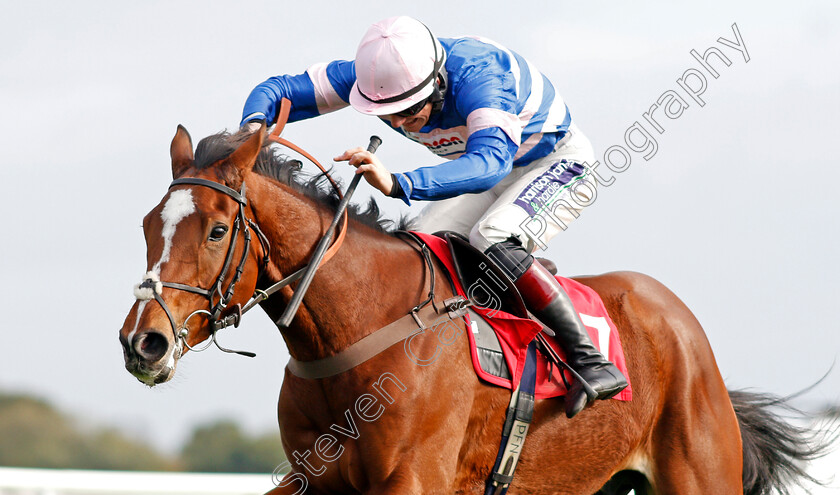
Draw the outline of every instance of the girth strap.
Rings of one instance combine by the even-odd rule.
[[[447,310],[440,316],[433,305],[429,304],[379,329],[334,355],[313,361],[301,361],[291,358],[287,365],[287,369],[296,376],[306,379],[318,379],[330,377],[347,371],[369,360],[394,345],[426,329],[431,328],[463,316],[468,306],[463,298],[446,300]]]
[[[532,421],[535,402],[536,360],[536,345],[533,340],[527,348],[527,356],[520,383],[514,391],[509,405],[502,433],[502,440],[495,464],[485,488],[484,495],[505,495],[513,480],[514,474],[522,452],[529,427]]]

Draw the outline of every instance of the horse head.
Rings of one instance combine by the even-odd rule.
[[[174,181],[161,201],[144,218],[143,227],[147,248],[147,269],[142,282],[135,287],[136,300],[125,320],[119,337],[123,350],[126,369],[142,382],[150,386],[167,381],[173,377],[177,363],[183,353],[211,337],[219,327],[213,323],[234,316],[234,312],[249,300],[256,287],[260,263],[268,255],[262,242],[251,242],[251,234],[256,227],[249,219],[253,217],[245,196],[245,184],[262,148],[264,129],[254,133],[222,157],[205,157],[202,163],[196,163],[190,136],[183,127],[179,126],[170,148]]]

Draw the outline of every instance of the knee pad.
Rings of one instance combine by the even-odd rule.
[[[533,256],[524,248],[519,240],[514,237],[510,237],[509,239],[492,245],[485,251],[486,255],[505,271],[512,281],[517,281],[528,269],[534,261]]]

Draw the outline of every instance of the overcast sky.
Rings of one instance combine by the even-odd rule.
[[[840,105],[840,5],[828,0],[795,7],[789,2],[647,2],[517,2],[486,1],[473,5],[383,1],[327,2],[6,2],[0,21],[0,120],[3,232],[0,247],[0,390],[36,393],[93,422],[116,425],[170,449],[178,447],[195,423],[227,415],[258,431],[276,430],[276,402],[288,353],[270,319],[255,311],[219,338],[227,347],[257,351],[256,360],[210,351],[185,357],[173,381],[149,390],[125,371],[117,333],[133,301],[132,288],[146,270],[141,218],[164,197],[171,177],[168,149],[178,123],[185,125],[195,140],[236,124],[250,88],[271,75],[301,72],[314,62],[353,58],[358,40],[372,21],[403,13],[423,20],[439,36],[474,34],[491,38],[521,53],[548,75],[600,156],[612,145],[624,145],[624,132],[644,115],[665,91],[683,92],[677,81],[686,70],[701,67],[689,52],[716,46],[732,61],[729,68],[715,60],[719,78],[708,77],[702,106],[682,93],[689,106],[678,119],[659,118],[665,133],[656,135],[657,153],[648,161],[633,151],[629,168],[599,190],[596,204],[551,244],[547,254],[569,275],[634,269],[659,279],[684,300],[705,327],[727,385],[788,395],[820,379],[840,353],[838,231],[840,164],[837,157]],[[290,126],[284,135],[325,161],[347,148],[365,144],[373,132],[384,137],[379,155],[394,172],[437,163],[437,158],[374,119],[350,110]],[[813,408],[840,399],[840,370],[836,370],[800,404]],[[716,41],[721,37],[735,41],[732,24],[736,22],[751,59]],[[380,203],[393,217],[406,210],[400,201],[384,198]],[[373,190],[364,183],[356,196],[361,200]]]

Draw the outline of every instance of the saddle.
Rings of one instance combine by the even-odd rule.
[[[491,308],[509,313],[521,318],[534,319],[533,315],[528,312],[523,299],[514,282],[503,269],[488,256],[470,244],[466,237],[456,232],[448,231],[441,231],[434,234],[447,242],[457,277],[466,292],[466,297],[471,303],[486,308]],[[473,326],[479,363],[484,370],[501,378],[510,379],[510,373],[504,362],[496,333],[491,326],[473,311]],[[546,342],[542,334],[537,334],[538,342],[537,348],[552,365],[566,368],[575,378],[579,378],[576,372],[566,365]],[[557,273],[556,265],[548,259],[536,258],[553,276]],[[542,332],[553,338],[555,332],[544,326]],[[565,374],[561,374],[565,387],[569,387]]]
[[[456,232],[448,231],[441,231],[433,234],[447,241],[455,266],[455,271],[462,285],[467,291],[469,300],[484,307],[489,307],[481,302],[483,300],[489,304],[498,304],[500,309],[523,318],[530,317],[522,297],[514,283],[502,268],[485,254],[470,244],[466,237]],[[534,258],[553,275],[557,275],[557,267],[552,261],[542,258]],[[494,296],[498,296],[499,300],[495,300]]]
[[[433,234],[446,241],[453,260],[456,274],[470,301],[479,306],[504,311],[522,318],[530,318],[522,297],[509,276],[494,262],[482,252],[470,244],[468,239],[459,233],[448,231],[444,231]]]
[[[469,325],[468,337],[474,369],[478,377],[485,382],[511,390],[515,389],[521,380],[528,346],[535,340],[538,344],[535,397],[539,399],[564,396],[568,389],[568,379],[573,378],[558,361],[565,355],[553,338],[549,338],[553,333],[527,312],[523,299],[507,274],[483,253],[471,245],[465,237],[453,232],[439,232],[435,234],[411,232],[427,246],[445,268],[456,293],[469,299],[472,303],[465,316]],[[569,278],[557,277],[558,281],[571,298],[594,343],[626,376],[626,364],[618,332],[598,294],[590,288]],[[631,400],[632,394],[630,386],[613,398],[619,400]]]
[[[472,303],[464,317],[469,325],[468,335],[473,366],[478,377],[484,381],[511,390],[512,394],[502,431],[502,437],[495,463],[485,487],[485,495],[504,495],[512,482],[517,463],[533,416],[535,400],[563,396],[570,389],[564,369],[574,376],[575,372],[562,362],[562,352],[554,339],[546,339],[543,333],[549,331],[528,313],[522,298],[510,277],[487,256],[469,244],[468,240],[457,233],[445,232],[430,235],[413,232],[436,256],[446,269],[455,292]],[[628,376],[619,336],[598,294],[593,290],[571,279],[556,277],[570,297],[596,346]],[[630,401],[632,392],[630,385],[613,398]]]

